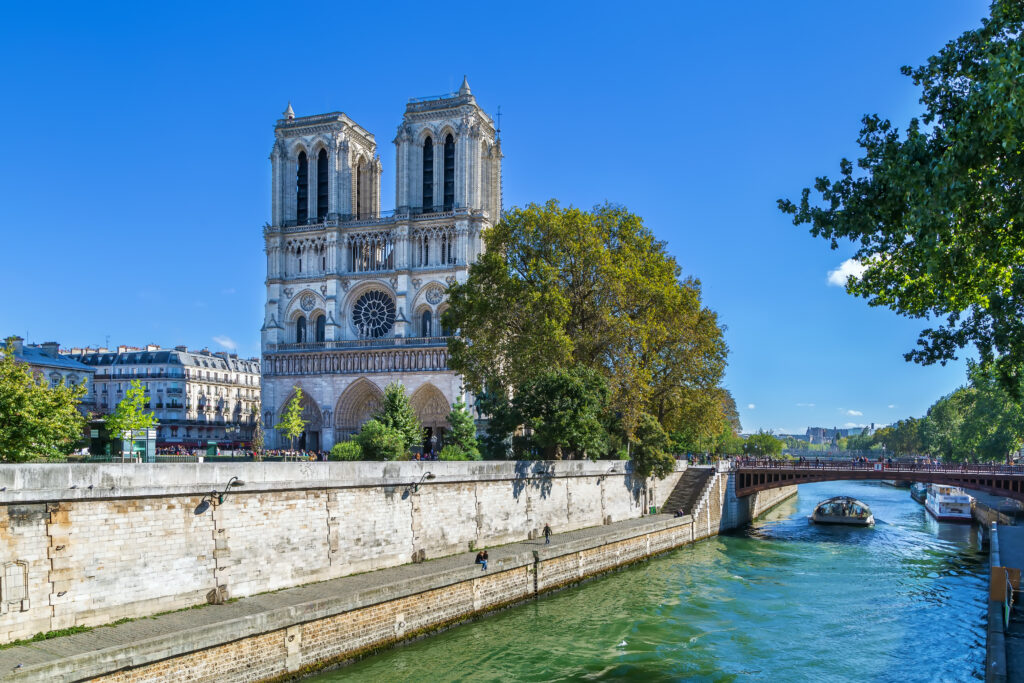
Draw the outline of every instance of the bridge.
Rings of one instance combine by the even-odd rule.
[[[932,465],[913,463],[835,462],[810,462],[796,463],[788,461],[759,460],[734,462],[732,470],[735,476],[736,496],[743,496],[777,487],[817,482],[843,480],[907,481],[955,486],[1024,502],[1024,466],[1013,466],[980,464],[952,465],[948,464]]]

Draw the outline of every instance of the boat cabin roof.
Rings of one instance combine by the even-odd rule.
[[[816,509],[828,504],[839,503],[845,503],[857,505],[867,510],[871,509],[867,504],[852,497],[848,496],[836,496],[819,502],[816,506]]]

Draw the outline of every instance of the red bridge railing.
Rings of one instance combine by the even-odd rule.
[[[823,471],[906,472],[915,472],[943,474],[983,474],[1024,475],[1024,465],[1010,465],[979,463],[959,464],[934,464],[899,462],[807,461],[801,462],[767,459],[734,459],[732,463],[732,469],[747,469],[801,471]]]

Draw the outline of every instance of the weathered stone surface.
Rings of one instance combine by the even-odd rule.
[[[212,593],[215,602],[463,552],[537,537],[546,522],[558,533],[639,517],[644,511],[643,482],[626,474],[622,463],[594,462],[564,461],[556,462],[419,462],[66,465],[0,465],[0,534],[0,557],[24,564],[28,597],[9,603],[0,596],[0,643],[74,625],[90,626],[206,603]],[[244,481],[219,502],[217,494],[232,476]],[[666,481],[646,484],[667,495],[671,488]],[[199,506],[204,499],[212,502],[207,510]]]

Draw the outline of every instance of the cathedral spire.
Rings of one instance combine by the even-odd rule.
[[[295,113],[289,100],[286,110],[283,113],[283,115],[286,119],[291,120],[295,118]]]
[[[471,91],[469,86],[467,77],[464,75],[463,81],[459,89],[458,94],[460,96],[464,96],[471,95]]]

